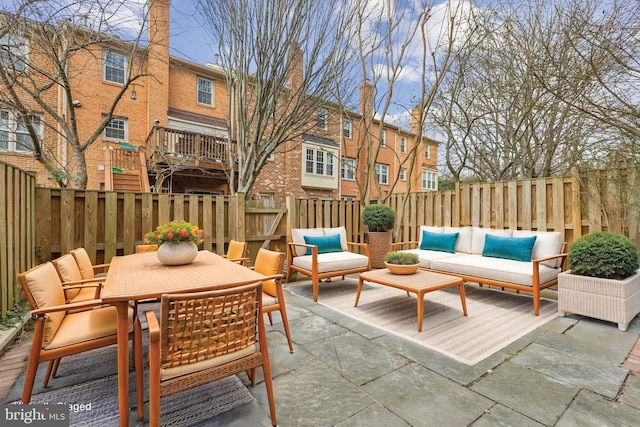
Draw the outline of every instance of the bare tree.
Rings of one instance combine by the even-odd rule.
[[[457,58],[455,71],[447,82],[433,117],[447,136],[446,155],[448,169],[457,181],[470,176],[479,180],[502,180],[551,176],[565,173],[584,157],[586,148],[596,142],[601,146],[610,138],[598,129],[592,117],[578,112],[573,105],[577,100],[577,95],[566,90],[565,83],[554,77],[558,73],[569,75],[581,67],[580,57],[569,48],[576,38],[562,16],[567,10],[562,3],[543,0],[532,0],[513,4],[504,1],[494,9],[478,11],[476,15],[478,31],[474,40]],[[584,94],[595,94],[600,90],[597,79],[587,77],[580,80],[580,91]],[[564,94],[564,99],[553,95],[550,91]],[[573,9],[573,13],[582,13],[581,9]]]
[[[33,152],[35,157],[51,175],[59,186],[66,187],[72,182],[76,188],[87,188],[87,171],[85,153],[100,136],[112,118],[119,101],[132,83],[146,74],[142,58],[144,54],[139,45],[147,17],[141,8],[134,10],[128,9],[132,3],[112,0],[97,2],[87,0],[74,2],[22,0],[16,3],[13,9],[1,13],[0,42],[0,107],[9,110],[29,134],[20,141],[27,146],[20,149]],[[81,89],[76,79],[89,68],[101,69],[101,50],[106,46],[124,56],[128,65],[122,79],[120,88],[106,109],[99,126],[87,133],[86,124],[83,124],[83,134],[79,132],[76,109],[80,106],[75,95]],[[64,163],[59,154],[67,143],[72,158]],[[56,136],[45,141],[43,137],[45,133]]]
[[[357,2],[354,37],[356,53],[362,80],[368,83],[374,92],[365,96],[360,126],[362,133],[357,141],[355,149],[356,156],[360,161],[359,177],[356,181],[362,204],[369,204],[373,186],[377,186],[377,194],[382,194],[376,176],[376,163],[379,158],[383,128],[391,121],[390,112],[400,107],[406,120],[403,125],[411,124],[416,137],[408,146],[406,154],[394,153],[399,165],[395,176],[390,178],[392,193],[399,179],[400,169],[406,169],[408,181],[422,170],[415,170],[417,156],[425,152],[427,142],[423,135],[425,131],[427,114],[451,65],[455,52],[466,44],[472,29],[469,25],[468,6],[464,2],[450,1],[443,2],[429,1],[377,1],[361,0]]]
[[[252,0],[198,0],[197,4],[205,26],[209,31],[217,46],[217,61],[226,78],[229,95],[228,117],[230,140],[237,141],[237,183],[232,172],[229,177],[231,192],[249,193],[259,173],[274,150],[285,143],[297,140],[304,133],[315,127],[317,110],[333,98],[332,93],[335,83],[343,78],[349,59],[348,41],[342,32],[351,16],[344,12],[345,2],[338,0],[315,1],[293,0],[256,1]]]

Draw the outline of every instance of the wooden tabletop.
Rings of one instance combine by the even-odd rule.
[[[435,288],[439,288],[457,285],[464,282],[460,277],[422,270],[418,270],[415,274],[404,275],[392,274],[386,268],[362,272],[359,277],[363,280],[403,288],[412,288],[416,291],[424,289]]]
[[[211,289],[217,286],[235,283],[244,283],[261,280],[264,276],[238,264],[230,262],[222,257],[209,251],[204,250],[198,252],[196,259],[190,264],[178,266],[167,266],[160,263],[155,252],[143,253],[114,257],[111,262],[107,277],[100,297],[106,302],[129,300],[128,301],[159,297],[165,293],[178,293],[182,291],[195,291]]]

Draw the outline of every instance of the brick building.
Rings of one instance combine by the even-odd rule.
[[[148,44],[128,63],[120,45],[104,41],[99,45],[75,55],[69,66],[80,139],[88,137],[98,126],[122,87],[122,77],[129,67],[144,70],[122,96],[106,129],[85,153],[89,189],[123,189],[218,194],[228,194],[229,159],[227,131],[228,94],[224,76],[217,67],[200,65],[169,55],[169,0],[156,0],[150,6]],[[381,192],[402,192],[409,186],[412,191],[437,190],[436,146],[412,131],[385,124],[381,134],[379,121],[373,118],[371,96],[373,88],[366,84],[361,87],[360,112],[340,113],[341,109],[330,103],[318,110],[315,128],[297,139],[278,147],[261,172],[253,188],[252,197],[283,201],[286,195],[310,198],[360,198],[355,178],[362,179],[369,158],[356,150],[366,142],[377,152],[373,179],[379,182]],[[50,172],[45,171],[29,150],[28,137],[9,107],[0,105],[0,160],[37,172],[39,185],[54,185]],[[70,161],[67,143],[49,125],[40,127],[44,143],[62,164]],[[53,90],[44,94],[50,104],[64,109],[65,99]],[[49,120],[34,102],[32,121]],[[418,153],[410,164],[405,161],[417,143]],[[3,49],[16,49],[4,36],[1,42]],[[131,178],[143,183],[126,188],[125,180]],[[24,46],[30,42],[25,35],[17,35]],[[28,55],[28,61],[43,61],[36,55]],[[373,184],[372,198],[378,197]],[[291,81],[293,85],[297,77],[294,72]]]

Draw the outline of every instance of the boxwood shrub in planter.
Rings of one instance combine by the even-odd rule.
[[[367,226],[370,249],[370,259],[372,268],[385,268],[384,258],[389,249],[391,242],[391,231],[395,224],[395,212],[389,206],[382,204],[375,204],[364,207],[362,214],[362,223]]]
[[[630,322],[640,311],[640,253],[632,241],[621,234],[609,232],[598,232],[588,234],[576,240],[569,247],[570,270],[559,274],[558,279],[558,307],[560,314],[572,313],[617,323],[620,331],[626,331]]]

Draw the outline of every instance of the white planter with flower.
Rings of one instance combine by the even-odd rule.
[[[196,226],[184,221],[172,221],[164,225],[158,226],[156,230],[150,232],[145,235],[145,242],[159,245],[157,255],[160,262],[165,265],[182,265],[191,263],[196,258],[198,251],[197,243],[202,239],[202,231]]]

